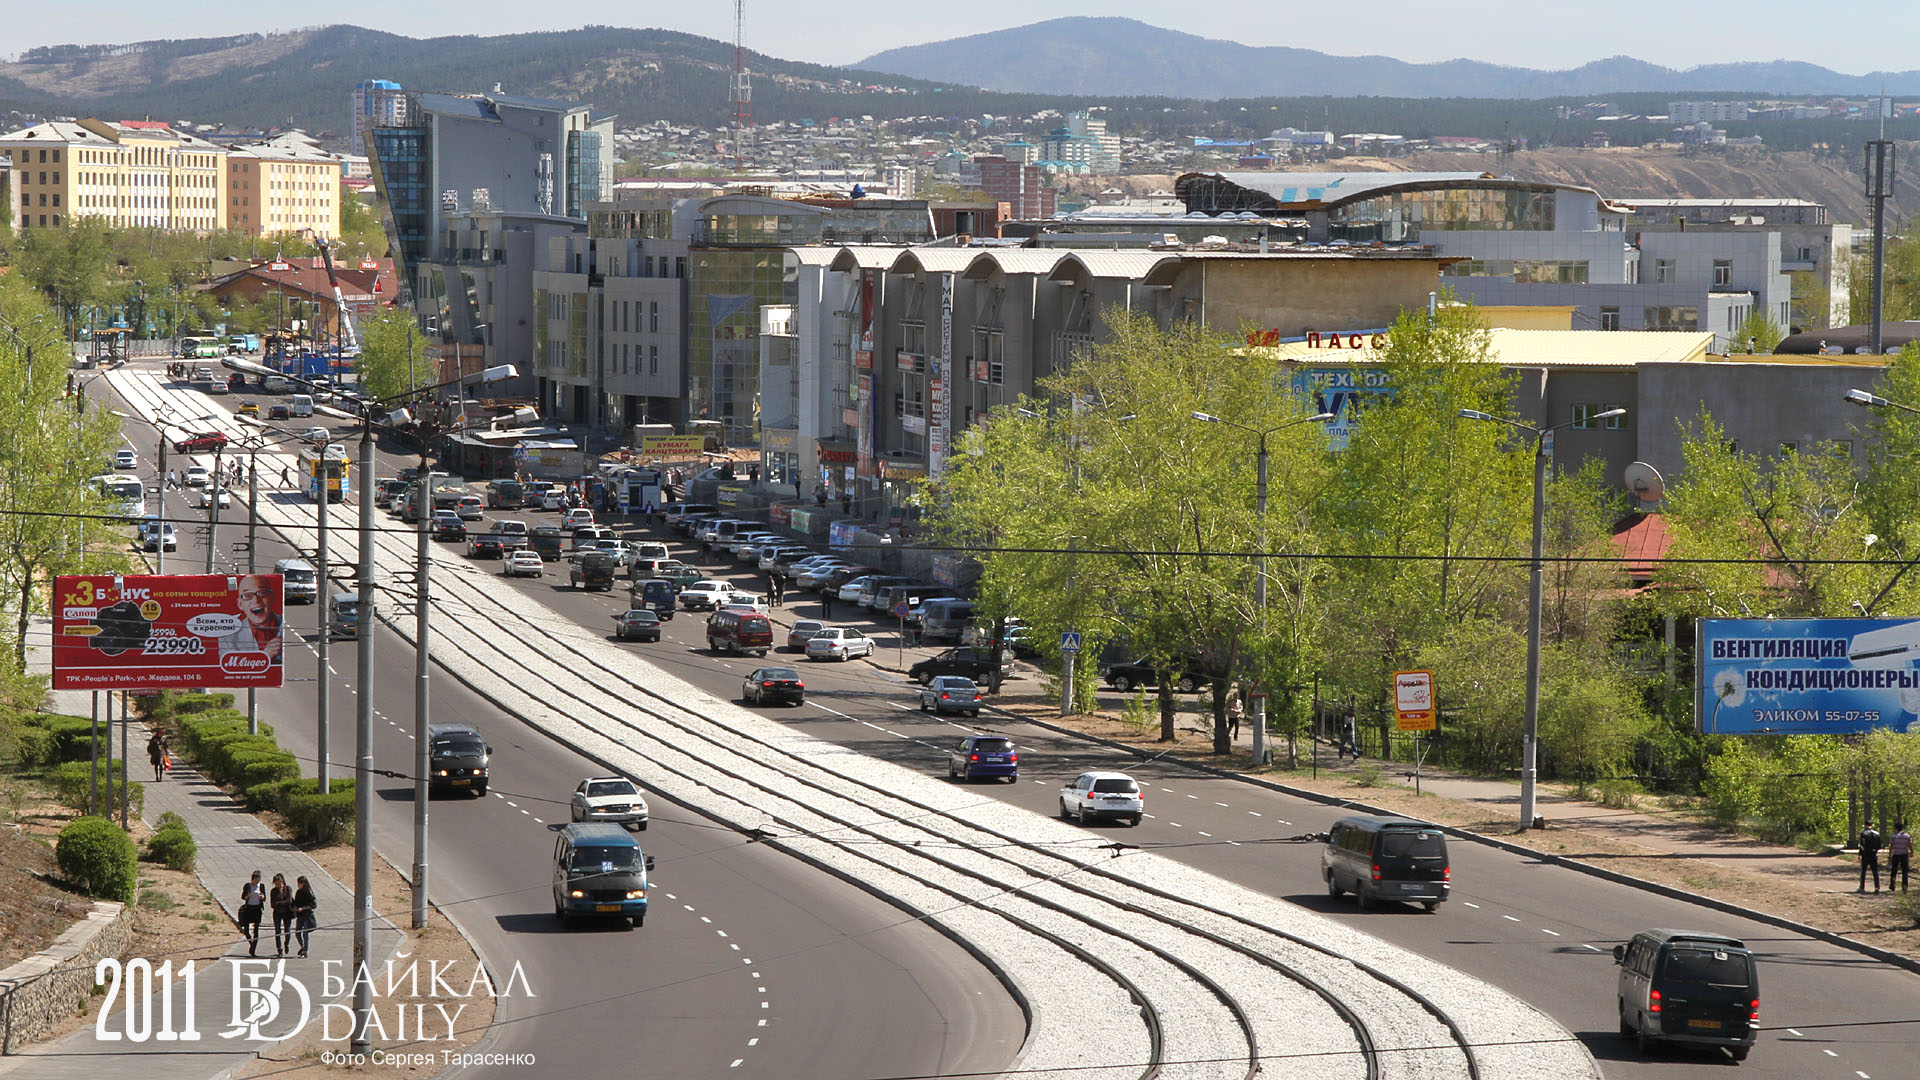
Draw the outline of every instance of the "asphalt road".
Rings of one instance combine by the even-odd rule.
[[[1784,1078],[1920,1076],[1920,977],[1799,935],[1475,845],[1453,844],[1453,899],[1432,916],[1412,907],[1365,913],[1325,895],[1315,845],[1274,842],[1326,829],[1339,813],[1332,808],[1160,762],[1135,768],[1133,757],[1009,718],[940,719],[915,712],[907,684],[863,661],[819,664],[777,653],[767,659],[712,657],[704,647],[702,614],[683,612],[667,626],[666,641],[624,646],[711,692],[737,698],[744,673],[765,662],[790,662],[807,679],[809,702],[800,709],[769,708],[768,714],[820,737],[913,768],[944,775],[943,750],[966,732],[984,727],[1014,735],[1021,747],[1023,775],[1018,785],[982,784],[978,793],[1051,815],[1058,786],[1086,768],[1127,768],[1148,785],[1147,820],[1138,830],[1107,826],[1122,838],[1314,910],[1478,976],[1532,1002],[1576,1034],[1612,1077],[1666,1077],[1731,1066],[1718,1051],[1667,1050],[1645,1061],[1616,1032],[1610,947],[1647,926],[1680,926],[1744,937],[1762,955],[1762,1037],[1742,1074]],[[495,580],[567,620],[612,631],[611,614],[627,606],[624,576],[612,593],[579,593],[565,587],[564,565],[543,580]],[[583,773],[564,754],[537,791],[565,793]],[[376,699],[395,702],[406,716],[410,682],[398,671],[390,695],[383,677]],[[393,847],[403,864],[410,844],[401,803]],[[646,841],[668,871],[672,864],[656,826]],[[464,563],[464,573],[497,574],[497,563]],[[554,515],[523,510],[509,515],[540,524]],[[490,707],[475,703],[473,716],[498,723]],[[874,1072],[792,1072],[787,1075],[856,1076]],[[694,552],[676,537],[666,537],[689,562]],[[335,705],[336,726],[350,715],[350,702]],[[763,577],[741,569],[737,575],[757,588]],[[459,895],[482,896],[489,885],[479,882]],[[450,680],[436,681],[436,717],[441,699]],[[351,673],[350,660],[336,655],[335,669]],[[518,910],[540,910],[542,895]]]
[[[432,680],[432,719],[473,723],[496,749],[490,795],[435,799],[431,806],[430,886],[435,899],[501,974],[517,961],[536,996],[503,999],[487,1048],[505,1053],[532,1052],[542,1069],[584,1075],[827,1077],[899,1076],[992,1071],[1012,1060],[1024,1035],[1023,1017],[1002,986],[964,949],[866,893],[656,798],[652,826],[638,837],[657,861],[648,924],[638,929],[615,923],[563,931],[552,915],[548,878],[554,825],[568,820],[567,796],[580,779],[606,770],[519,723],[450,677]],[[287,620],[310,640],[289,650],[286,688],[261,693],[261,713],[286,749],[316,760],[314,635],[323,605],[289,607]],[[375,665],[373,745],[376,766],[410,772],[412,760],[413,653],[387,637]],[[373,837],[376,849],[404,872],[411,866],[413,797],[411,781],[384,779],[375,782]],[[332,645],[331,750],[334,776],[352,774],[357,644],[343,640]],[[197,572],[204,564],[204,515],[175,492],[167,501],[182,547],[167,557],[170,572]],[[244,509],[223,514],[217,566],[243,568]],[[154,477],[156,437],[140,434],[135,442],[143,477]],[[263,529],[258,564],[298,554]],[[336,564],[354,558],[351,534],[336,534],[331,551]],[[858,1024],[860,1038],[822,1038]],[[294,501],[301,496],[276,489],[269,497]]]
[[[1641,929],[1660,926],[1713,930],[1745,939],[1762,957],[1761,1039],[1741,1075],[1796,1080],[1920,1076],[1920,976],[1812,938],[1467,842],[1452,844],[1453,898],[1434,915],[1408,904],[1362,913],[1350,898],[1330,899],[1319,876],[1319,845],[1276,841],[1329,829],[1340,810],[1164,762],[1136,767],[1133,756],[1008,717],[939,718],[916,711],[911,684],[864,661],[816,662],[776,651],[767,658],[713,656],[704,648],[704,614],[683,612],[669,623],[662,643],[627,644],[664,668],[717,695],[738,698],[744,673],[767,662],[795,666],[808,686],[808,702],[801,708],[770,706],[761,711],[814,735],[918,771],[946,775],[944,751],[966,733],[987,728],[1014,736],[1020,748],[1022,775],[1018,784],[982,783],[975,790],[1046,815],[1056,813],[1058,788],[1086,769],[1125,769],[1147,784],[1146,821],[1137,829],[1108,825],[1098,828],[1243,885],[1273,894],[1487,980],[1533,1003],[1576,1034],[1611,1078],[1665,1078],[1732,1066],[1718,1050],[1661,1049],[1645,1060],[1617,1032],[1611,948]],[[611,613],[626,606],[625,577],[612,593],[579,593],[551,582],[515,581],[512,586],[571,620],[611,628]],[[765,578],[741,564],[701,564],[758,591]],[[678,558],[697,563],[697,549],[664,529],[649,536],[670,541]],[[886,625],[853,620],[882,640],[885,660],[893,663],[892,630]],[[813,617],[818,606],[811,594],[789,594],[788,608]],[[516,514],[538,524],[548,514]]]

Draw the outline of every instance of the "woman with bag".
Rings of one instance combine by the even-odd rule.
[[[249,881],[243,885],[237,916],[235,920],[237,927],[249,944],[249,956],[257,955],[259,930],[266,899],[266,891],[261,882],[261,871],[252,871]]]
[[[304,958],[308,956],[309,937],[316,925],[315,912],[317,904],[315,896],[306,876],[298,876],[296,889],[291,902],[295,921],[294,933],[298,946],[297,957]]]
[[[275,873],[268,898],[272,913],[276,954],[283,957],[293,942],[294,911],[293,907],[294,890],[287,885],[283,874]]]

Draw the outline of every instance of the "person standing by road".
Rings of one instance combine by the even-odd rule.
[[[283,465],[280,487],[285,488],[291,488],[291,480],[290,467]]]
[[[1230,741],[1237,741],[1244,716],[1244,707],[1237,688],[1230,688],[1230,699],[1227,711],[1227,719],[1229,727]]]
[[[1860,835],[1858,845],[1860,864],[1860,874],[1858,891],[1862,893],[1866,892],[1866,880],[1870,870],[1872,875],[1876,894],[1880,890],[1880,872],[1879,855],[1882,845],[1882,837],[1870,820]]]
[[[295,924],[294,934],[298,945],[297,957],[304,958],[308,955],[310,935],[316,925],[315,915],[317,900],[307,878],[299,875],[296,879],[297,885],[292,902]]]
[[[294,891],[286,882],[283,874],[275,873],[268,896],[268,902],[272,912],[276,955],[284,956],[293,944],[294,908]]]
[[[1349,751],[1356,762],[1360,755],[1357,744],[1356,719],[1354,714],[1350,713],[1342,718],[1339,738],[1340,740],[1337,760],[1342,759]]]
[[[236,924],[243,936],[249,943],[249,956],[257,955],[258,939],[263,910],[267,900],[267,894],[261,882],[262,873],[257,870],[252,872],[249,882],[243,884]]]
[[[1911,857],[1913,849],[1913,840],[1904,821],[1895,824],[1895,833],[1889,838],[1888,849],[1888,871],[1887,882],[1888,892],[1892,891],[1897,877],[1902,893],[1907,892]]]

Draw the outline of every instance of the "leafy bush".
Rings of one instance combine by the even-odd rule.
[[[135,897],[137,877],[136,853],[132,840],[112,822],[102,817],[83,817],[72,822],[61,831],[56,846],[56,860],[65,876],[89,895],[124,902],[132,902]]]
[[[171,702],[171,718],[180,718],[214,709],[231,710],[235,703],[236,695],[229,693],[216,694],[182,694]]]
[[[327,794],[293,795],[287,799],[286,821],[299,842],[323,844],[352,839],[355,808],[353,790],[336,790]]]
[[[180,815],[172,811],[165,811],[156,820],[154,827],[156,831],[162,830],[173,827],[186,828],[186,822]]]
[[[292,779],[299,778],[301,771],[299,763],[289,755],[249,762],[242,768],[239,782],[250,808],[257,809],[263,808],[268,804],[254,794],[255,789]]]
[[[51,734],[44,729],[22,725],[12,730],[13,750],[15,758],[22,766],[33,767],[45,766],[53,763],[53,750],[55,742]]]
[[[1600,803],[1608,808],[1632,810],[1637,808],[1639,798],[1646,793],[1642,785],[1632,780],[1621,778],[1606,778],[1596,781],[1595,785]]]
[[[285,816],[290,816],[291,800],[298,796],[313,796],[319,794],[317,778],[302,777],[261,784],[247,790],[248,799],[260,808],[273,810]],[[349,797],[354,789],[354,781],[351,777],[330,779],[330,794],[346,793]]]
[[[62,804],[76,810],[86,811],[92,783],[92,763],[85,761],[59,764],[49,772],[48,779],[54,790],[55,796]],[[103,809],[118,808],[121,799],[119,771],[117,767],[109,770],[103,762],[99,772],[99,791]],[[128,779],[128,797],[131,813],[137,816],[142,813],[144,802],[144,785],[139,781]]]
[[[188,829],[183,825],[162,827],[147,840],[145,856],[148,860],[158,862],[172,869],[192,872],[197,852],[197,846]]]

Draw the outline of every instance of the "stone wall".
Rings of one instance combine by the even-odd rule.
[[[84,919],[65,930],[50,947],[0,972],[0,1053],[8,1054],[45,1037],[59,1024],[75,1015],[93,994],[95,965],[101,958],[122,956],[131,945],[133,909],[119,902],[95,901]]]

